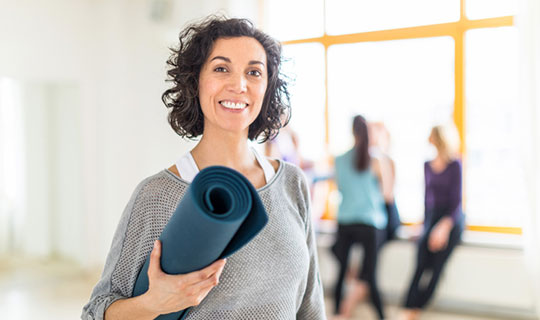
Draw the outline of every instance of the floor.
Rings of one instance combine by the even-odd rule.
[[[67,262],[56,262],[35,260],[31,261],[11,259],[7,260],[0,260],[0,302],[1,318],[12,320],[46,319],[68,320],[79,319],[82,307],[86,302],[99,274],[90,274],[82,272]]]
[[[493,318],[473,316],[469,315],[449,313],[444,313],[430,310],[425,312],[420,319],[423,320],[492,320]],[[358,320],[377,319],[375,312],[367,303],[359,305],[356,309],[352,319],[350,320]],[[386,305],[385,310],[387,319],[393,320],[395,319],[399,319],[398,315],[400,310],[397,306],[393,305]],[[325,299],[327,312],[329,317],[328,319],[331,320],[332,318],[329,312],[331,309],[332,302],[330,298]],[[502,318],[497,318],[499,320]]]
[[[2,319],[17,320],[43,319],[66,320],[80,319],[81,307],[87,302],[94,285],[99,277],[99,271],[88,273],[82,272],[71,264],[66,262],[44,260],[0,259],[0,307]],[[421,320],[486,320],[491,318],[477,317],[460,314],[443,313],[435,311],[429,311],[422,316]],[[353,319],[375,319],[374,314],[368,304],[362,304],[357,308]],[[395,319],[398,309],[394,306],[387,306],[387,315],[389,319]],[[327,310],[330,310],[331,300],[326,299]]]

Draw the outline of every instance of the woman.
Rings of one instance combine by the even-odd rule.
[[[342,317],[350,317],[357,301],[361,299],[368,291],[379,318],[384,319],[384,312],[376,281],[376,266],[379,243],[382,239],[387,220],[383,191],[386,187],[381,176],[381,165],[378,159],[371,157],[368,150],[369,145],[368,128],[366,121],[362,116],[356,116],[353,121],[353,133],[355,141],[354,147],[344,154],[336,158],[335,163],[337,185],[342,197],[337,217],[338,223],[337,240],[332,249],[340,264],[340,269],[335,288],[335,313]],[[355,243],[360,243],[364,249],[362,269],[342,306],[341,302],[344,278],[348,267],[348,260],[351,247]]]
[[[448,125],[446,126],[436,126],[432,128],[428,141],[437,149],[437,156],[424,164],[425,182],[425,208],[424,231],[419,241],[416,269],[406,299],[402,319],[412,320],[418,318],[421,312],[433,294],[443,269],[449,257],[460,240],[464,225],[464,216],[461,205],[462,201],[462,173],[460,161],[456,157],[459,145],[458,133],[454,126]]]
[[[202,136],[197,146],[168,169],[146,179],[137,187],[120,221],[102,276],[83,312],[83,319],[152,319],[160,315],[191,307],[186,319],[323,319],[325,314],[319,277],[315,244],[310,215],[308,187],[301,172],[297,167],[283,162],[264,158],[248,145],[248,140],[265,140],[275,135],[284,124],[279,119],[289,111],[287,84],[280,76],[281,47],[278,42],[256,29],[248,20],[213,17],[189,26],[180,35],[180,44],[168,62],[171,67],[168,73],[174,86],[163,94],[163,101],[170,110],[169,121],[173,129],[182,137],[194,138]],[[243,174],[258,190],[269,217],[269,223],[252,241],[225,261],[220,260],[201,270],[186,274],[176,275],[165,274],[160,267],[161,244],[156,241],[191,181],[198,171],[213,165],[227,166]],[[135,279],[145,259],[150,253],[149,290],[138,297],[131,297]]]
[[[394,191],[395,179],[396,175],[395,168],[395,164],[389,153],[390,141],[390,134],[383,122],[368,122],[369,142],[369,151],[371,156],[378,159],[381,169],[381,176],[386,187],[383,196],[385,200],[385,207],[388,220],[384,238],[380,244],[381,246],[387,242],[396,238],[397,229],[399,228],[401,224],[398,210],[395,202]]]

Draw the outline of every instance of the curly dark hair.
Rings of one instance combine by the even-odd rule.
[[[249,127],[248,138],[252,141],[262,136],[261,143],[273,138],[278,134],[279,130],[287,124],[290,118],[290,100],[287,79],[280,71],[281,58],[281,44],[268,35],[255,28],[248,19],[238,19],[212,15],[199,22],[187,26],[179,35],[179,47],[172,50],[172,54],[166,63],[171,67],[167,73],[169,77],[167,81],[171,81],[174,85],[163,93],[162,100],[169,110],[168,121],[175,132],[182,137],[194,139],[203,134],[204,118],[199,100],[199,74],[209,55],[217,39],[247,36],[256,39],[264,48],[267,58],[268,82],[260,113]]]

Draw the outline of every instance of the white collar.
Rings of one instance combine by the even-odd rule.
[[[191,183],[195,177],[200,171],[190,151],[181,157],[175,164],[178,171],[182,179],[187,181]],[[262,168],[265,176],[266,184],[268,184],[275,174],[275,170],[267,158],[259,154],[256,149],[250,146],[250,148],[254,154],[259,164]]]

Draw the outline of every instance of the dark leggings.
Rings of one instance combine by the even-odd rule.
[[[335,314],[339,313],[342,296],[343,286],[344,279],[348,268],[348,263],[350,250],[353,244],[358,243],[362,245],[364,250],[362,266],[361,270],[358,275],[358,278],[368,283],[371,300],[377,312],[380,319],[384,318],[383,308],[376,281],[376,271],[377,253],[378,244],[382,235],[382,232],[371,226],[360,224],[343,225],[341,223],[338,227],[337,240],[332,249],[338,260],[340,265],[339,273],[335,287]]]
[[[431,224],[420,240],[418,247],[417,263],[416,268],[405,302],[405,307],[411,309],[423,309],[432,296],[440,278],[441,273],[449,257],[458,243],[460,242],[461,236],[464,226],[463,219],[454,226],[450,234],[447,246],[444,250],[436,252],[431,252],[428,248],[428,241],[430,233],[436,223]]]

